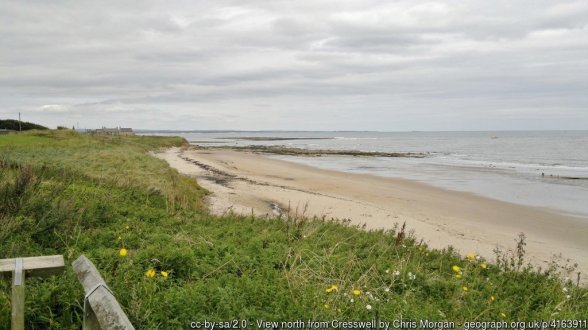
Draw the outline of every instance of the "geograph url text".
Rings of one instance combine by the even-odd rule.
[[[291,321],[274,321],[258,320],[254,321],[242,320],[218,321],[194,321],[190,322],[190,329],[204,329],[208,330],[221,329],[246,329],[250,328],[255,329],[381,329],[385,330],[392,329],[478,329],[484,330],[497,329],[517,329],[521,330],[534,329],[588,329],[588,320],[545,320],[523,321],[468,321],[462,322],[440,321],[418,320],[398,320],[386,321],[382,320],[354,321],[342,321],[337,319],[329,321],[299,320]]]

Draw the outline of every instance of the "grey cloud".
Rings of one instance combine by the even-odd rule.
[[[313,26],[315,22],[307,20],[303,20],[296,18],[276,18],[272,23],[273,27],[277,33],[288,36],[292,37],[296,37],[314,35],[317,33],[317,27]]]

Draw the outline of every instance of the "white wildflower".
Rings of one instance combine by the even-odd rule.
[[[368,304],[367,306],[366,304],[366,309],[369,310],[373,309],[372,308],[372,306]]]

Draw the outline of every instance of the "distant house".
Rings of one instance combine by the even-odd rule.
[[[123,127],[110,128],[102,127],[101,129],[89,130],[88,131],[89,133],[94,134],[98,134],[117,135],[134,135],[132,128],[121,128]]]
[[[15,132],[14,130],[8,129],[2,129],[4,128],[0,129],[0,134],[7,134],[11,132]]]

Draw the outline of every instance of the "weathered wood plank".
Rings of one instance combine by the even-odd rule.
[[[12,294],[11,303],[12,307],[11,312],[11,330],[24,330],[24,316],[25,312],[24,308],[25,298],[25,284],[24,282],[25,278],[25,274],[23,270],[23,260],[19,258],[18,262],[15,262],[13,273]]]
[[[96,316],[89,303],[84,304],[84,314],[83,325],[82,330],[101,330],[99,322]]]
[[[53,256],[29,257],[23,258],[23,268],[27,276],[48,276],[62,273],[65,267],[63,255],[55,255]],[[0,259],[0,276],[6,277],[10,277],[14,270],[15,262],[15,258],[10,259]]]
[[[25,315],[24,306],[24,301],[25,297],[24,284],[19,286],[13,286],[12,291],[12,312],[11,317],[12,321],[12,330],[25,330],[24,323],[24,313]]]
[[[73,268],[77,275],[80,282],[84,288],[86,295],[89,294],[87,303],[89,304],[102,330],[103,329],[135,329],[111,292],[102,285],[106,284],[93,263],[84,256],[81,256],[72,263]]]

